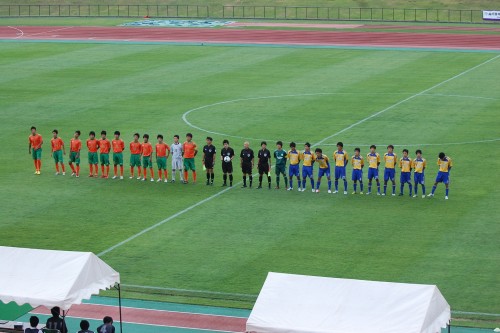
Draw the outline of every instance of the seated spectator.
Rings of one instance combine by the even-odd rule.
[[[80,326],[81,330],[77,332],[80,333],[94,333],[93,331],[89,330],[90,325],[88,321],[87,320],[83,320],[80,322]]]
[[[66,325],[64,321],[60,316],[60,308],[58,307],[54,307],[51,309],[52,317],[47,320],[46,324],[46,328],[49,329],[53,329],[58,330],[62,333],[68,333],[68,331]]]
[[[26,328],[24,332],[25,333],[42,333],[42,331],[37,328],[37,327],[39,323],[39,318],[36,316],[31,316],[30,319],[30,328]]]
[[[111,317],[107,316],[106,315],[103,319],[103,325],[102,325],[97,328],[97,332],[100,333],[115,333],[115,328],[113,325],[113,320]]]

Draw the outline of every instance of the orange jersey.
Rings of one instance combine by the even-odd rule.
[[[193,158],[195,157],[195,153],[197,149],[197,145],[193,142],[189,142],[185,141],[183,145],[184,158]]]
[[[123,140],[119,139],[118,140],[114,139],[116,140],[112,140],[112,144],[113,152],[115,153],[119,153],[123,152],[125,146]]]
[[[81,149],[81,140],[72,138],[70,141],[70,151],[73,152],[79,152]]]
[[[34,150],[40,149],[42,144],[42,136],[38,134],[34,135],[36,136],[30,135],[29,138],[29,142]]]
[[[89,152],[93,153],[97,152],[97,151],[99,147],[99,141],[95,139],[91,140],[92,139],[88,139],[86,143]]]
[[[141,154],[142,152],[142,144],[140,142],[136,142],[132,141],[129,146],[131,154]]]
[[[110,152],[111,146],[111,144],[109,140],[105,139],[100,139],[99,142],[100,153],[102,154],[106,154]]]
[[[61,150],[64,143],[62,139],[58,137],[56,138],[51,139],[51,144],[52,150],[53,152]]]
[[[166,154],[167,150],[170,151],[170,148],[168,144],[164,143],[157,143],[155,149],[156,147],[156,156],[159,157],[166,157]]]
[[[148,142],[149,143],[142,143],[142,152],[143,156],[147,157],[151,156],[153,149],[152,144]]]

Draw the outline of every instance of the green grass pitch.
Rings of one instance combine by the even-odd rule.
[[[361,279],[437,284],[454,310],[500,313],[498,278],[500,274],[498,186],[499,145],[500,129],[498,83],[500,60],[495,53],[257,47],[211,47],[152,45],[44,43],[1,43],[0,71],[0,130],[2,142],[0,169],[0,245],[101,252],[159,222],[208,198],[209,200],[103,255],[103,259],[121,273],[124,284],[257,295],[268,271]],[[226,137],[238,153],[247,137],[255,150],[260,139],[268,139],[272,151],[276,140],[317,143],[323,141],[321,146],[330,157],[338,140],[343,141],[349,154],[359,145],[364,156],[370,143],[377,143],[382,154],[386,144],[395,144],[399,156],[403,148],[422,149],[429,162],[425,181],[429,192],[437,170],[436,155],[443,150],[455,160],[449,201],[444,200],[444,188],[440,185],[434,199],[343,195],[327,195],[324,180],[321,193],[244,190],[237,186],[221,194],[221,168],[216,166],[216,187],[206,187],[199,157],[197,161],[199,184],[159,184],[128,179],[128,162],[125,181],[87,179],[86,150],[82,155],[82,178],[54,176],[54,166],[49,154],[50,132],[56,127],[67,144],[74,130],[81,129],[84,139],[89,130],[120,130],[127,144],[134,132],[165,135],[169,144],[173,135],[194,132],[194,141],[203,146],[207,131],[220,133],[212,135],[218,148]],[[31,158],[26,151],[30,125],[36,125],[45,139],[42,176],[34,176]],[[382,110],[386,111],[332,138],[333,134]],[[185,119],[197,128],[189,127],[181,116],[192,109]],[[241,171],[235,171],[236,182],[241,181]]]

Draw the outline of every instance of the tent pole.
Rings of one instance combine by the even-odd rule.
[[[448,324],[448,328],[447,326],[448,330],[448,333],[451,333],[451,319],[449,323]]]
[[[123,331],[122,328],[122,312],[121,295],[121,289],[120,284],[118,284],[118,288],[119,302],[119,311],[120,327],[120,333],[124,332]]]

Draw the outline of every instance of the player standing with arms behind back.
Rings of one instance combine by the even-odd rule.
[[[274,151],[274,157],[276,161],[275,167],[276,179],[276,189],[279,189],[280,179],[280,174],[284,175],[283,176],[285,187],[286,189],[288,186],[288,180],[286,174],[286,166],[287,152],[282,149],[283,143],[282,141],[278,141],[276,145],[278,149]]]
[[[303,165],[302,166],[302,192],[304,192],[306,188],[306,179],[309,178],[311,184],[312,192],[315,192],[313,172],[313,163],[314,163],[316,159],[316,155],[310,150],[311,144],[307,141],[304,146],[305,148],[304,152],[302,154]]]
[[[338,193],[338,179],[342,179],[344,183],[344,194],[347,194],[347,187],[346,170],[346,166],[348,162],[348,157],[347,153],[343,149],[343,143],[338,141],[337,146],[337,151],[334,152],[333,157],[335,161],[335,189],[334,194]]]
[[[249,189],[250,187],[251,189],[253,180],[252,171],[254,164],[254,154],[253,150],[249,148],[249,142],[245,141],[247,142],[244,142],[244,149],[241,150],[240,157],[240,165],[242,170],[243,178],[243,184],[242,188],[246,188],[247,186],[247,182],[246,184],[247,175],[249,178]]]
[[[271,179],[270,172],[271,158],[271,154],[269,150],[267,148],[267,144],[264,140],[261,143],[261,148],[258,153],[258,163],[259,181],[259,185],[257,189],[261,189],[262,187],[262,183],[263,175],[266,174],[268,179],[268,188],[271,189]]]
[[[384,154],[385,167],[384,174],[384,191],[382,195],[385,196],[386,194],[388,180],[391,180],[392,184],[392,196],[395,196],[396,187],[395,174],[395,169],[397,158],[396,154],[393,153],[394,146],[390,144],[387,148],[388,152]]]
[[[125,145],[124,146],[124,141],[120,139],[120,132],[115,130],[114,135],[114,140],[112,140],[113,156],[114,171],[114,175],[111,179],[115,179],[119,176],[117,176],[117,170],[118,164],[120,167],[120,180],[123,180],[123,175],[124,171],[123,166],[123,153]]]
[[[190,170],[192,171],[193,183],[196,183],[196,172],[195,163],[194,159],[197,154],[198,150],[197,151],[197,146],[192,140],[192,134],[187,132],[186,136],[186,140],[182,145],[184,169],[184,184],[188,184],[188,171]]]
[[[380,157],[379,153],[376,152],[376,146],[371,144],[370,148],[370,152],[367,156],[367,160],[369,165],[368,172],[368,192],[365,194],[369,195],[371,194],[372,182],[373,179],[375,179],[377,184],[377,195],[381,195],[380,187],[379,174],[378,170],[380,163]]]
[[[214,174],[213,169],[215,164],[216,154],[216,149],[212,142],[213,141],[212,137],[207,137],[206,140],[206,144],[203,149],[203,159],[202,157],[203,164],[206,170],[206,174],[207,180],[206,185],[213,185],[214,179]]]
[[[409,188],[409,194],[411,198],[412,196],[411,171],[413,164],[412,160],[408,157],[408,153],[409,153],[408,149],[404,149],[403,152],[403,157],[400,159],[399,164],[400,169],[401,167],[400,182],[400,196],[404,196],[404,184],[408,182]]]
[[[59,175],[59,164],[61,165],[62,171],[62,175],[65,175],[65,168],[63,160],[63,151],[65,156],[66,154],[65,148],[63,140],[59,137],[58,136],[58,130],[54,129],[52,133],[53,133],[53,138],[51,139],[52,157],[54,158],[56,171],[55,175]]]
[[[74,134],[74,139],[73,137],[70,141],[70,150],[69,165],[72,170],[72,175],[70,176],[76,176],[77,179],[79,177],[80,165],[80,163],[81,139],[80,141],[79,137],[81,133],[78,129]],[[76,164],[76,168],[72,166],[74,162]]]
[[[154,178],[153,163],[152,156],[153,148],[150,142],[149,141],[149,135],[144,133],[143,137],[142,150],[143,173],[142,181],[145,181],[147,177],[147,170],[149,167],[150,173],[150,181],[154,183]]]
[[[99,148],[99,143],[97,139],[95,137],[95,133],[94,131],[90,131],[89,135],[89,139],[87,139],[86,143],[88,150],[88,159],[90,174],[89,172],[89,177],[98,177],[98,154],[97,152]],[[95,173],[93,172],[93,168],[95,169]]]
[[[414,177],[414,196],[412,197],[417,197],[418,189],[418,187],[419,183],[422,187],[422,198],[426,198],[425,191],[426,193],[425,184],[425,176],[424,176],[426,165],[426,161],[422,156],[422,152],[419,148],[417,151],[416,149],[416,157],[413,161]]]
[[[227,179],[229,175],[230,188],[231,186],[232,188],[233,180],[233,174],[232,176],[233,168],[232,161],[234,157],[234,151],[229,145],[229,141],[225,139],[224,141],[223,139],[223,148],[221,151],[222,170],[223,174],[223,185],[221,186],[227,186]]]
[[[162,171],[163,169],[164,177],[164,182],[167,183],[168,179],[167,160],[170,153],[170,147],[165,143],[163,141],[164,138],[162,134],[158,134],[157,137],[158,142],[156,145],[156,160],[158,168],[158,177],[157,182],[161,182],[162,180]]]
[[[178,169],[179,173],[180,180],[183,184],[184,181],[183,174],[183,165],[182,150],[182,146],[180,142],[179,141],[179,135],[175,134],[173,138],[174,141],[170,147],[171,151],[172,159],[172,182],[175,182],[176,178],[176,172]]]
[[[356,194],[357,187],[357,183],[359,180],[360,186],[360,194],[363,194],[362,170],[364,166],[364,162],[363,158],[360,154],[360,148],[355,148],[355,152],[351,160],[352,168],[353,166],[352,174],[353,188],[354,192],[351,194]]]
[[[437,163],[439,167],[439,171],[436,178],[434,185],[432,188],[432,192],[427,196],[432,198],[439,182],[440,183],[444,183],[446,188],[446,192],[445,199],[448,200],[449,188],[449,174],[453,165],[452,161],[450,157],[446,156],[444,152],[440,152],[439,155],[438,161]]]
[[[109,174],[109,153],[111,149],[111,145],[110,141],[106,138],[107,133],[105,130],[101,130],[101,138],[99,141],[100,156],[101,172],[101,178],[108,178]]]
[[[31,154],[34,162],[35,170],[35,175],[40,175],[41,173],[41,162],[42,148],[43,140],[41,135],[37,134],[37,130],[35,126],[31,126],[31,134],[29,137],[29,154]]]
[[[133,141],[129,143],[130,154],[131,152],[130,161],[130,179],[134,179],[134,167],[137,167],[138,171],[138,175],[137,180],[141,180],[141,163],[142,145],[139,141],[139,137],[140,137],[139,133],[135,133],[133,136]]]

